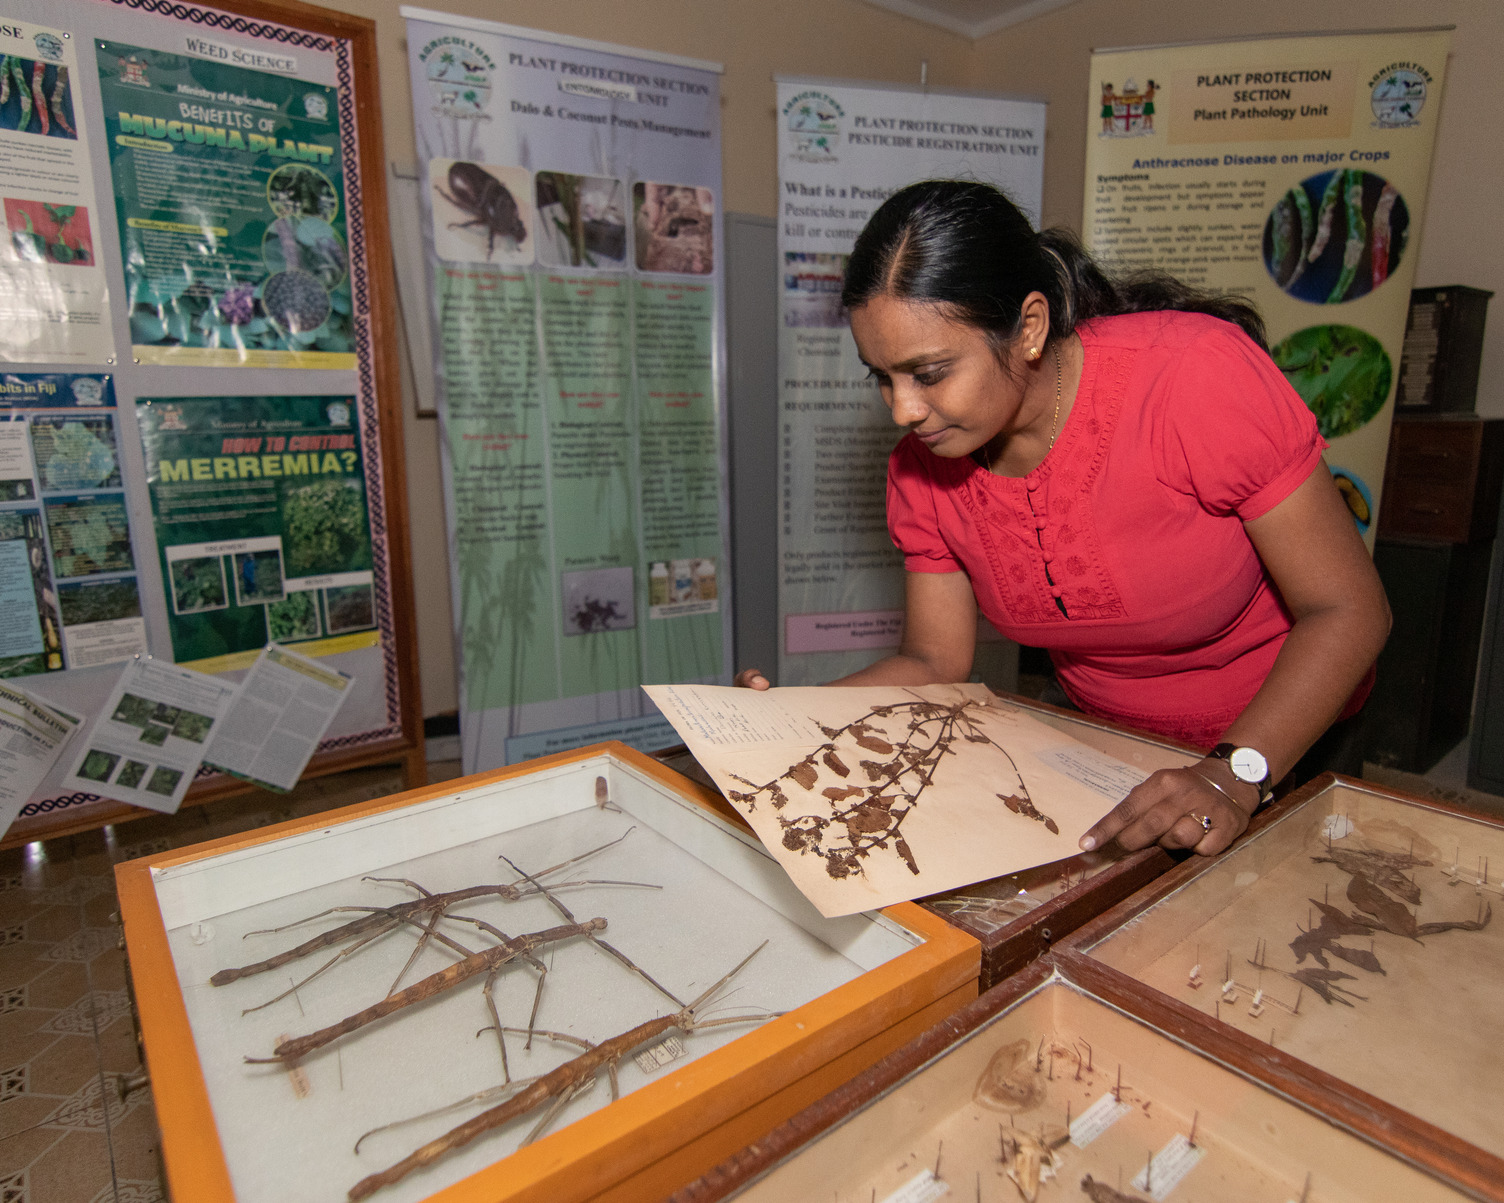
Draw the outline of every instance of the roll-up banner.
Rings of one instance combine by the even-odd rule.
[[[722,429],[723,331],[719,65],[405,7],[435,333],[444,489],[450,540],[464,771],[470,773],[607,738],[649,749],[679,742],[638,687],[645,683],[729,680],[730,626]]]
[[[1097,51],[1091,65],[1084,228],[1088,248],[1113,267],[1160,267],[1197,286],[1239,292],[1255,300],[1266,321],[1274,360],[1316,416],[1335,480],[1371,548],[1375,527],[1450,40],[1450,30],[1430,29],[1316,35]]]
[[[780,77],[777,81],[779,178],[778,243],[781,277],[779,347],[780,456],[779,685],[813,685],[857,670],[899,644],[902,632],[903,568],[886,530],[885,501],[886,458],[902,432],[893,423],[857,354],[839,298],[845,262],[867,218],[890,194],[910,183],[930,178],[962,177],[988,181],[1004,189],[1037,225],[1041,206],[1046,105],[1042,101],[821,79]]]

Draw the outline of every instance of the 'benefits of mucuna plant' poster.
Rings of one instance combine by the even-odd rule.
[[[1088,248],[1112,266],[1162,268],[1197,286],[1234,291],[1252,297],[1265,317],[1274,360],[1316,416],[1336,482],[1370,547],[1374,537],[1410,295],[1415,273],[1450,35],[1446,30],[1407,30],[1098,51],[1092,58],[1084,226]]]

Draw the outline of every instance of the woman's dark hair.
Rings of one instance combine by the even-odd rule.
[[[1099,267],[1071,232],[1059,227],[1036,232],[1022,212],[998,188],[979,182],[937,179],[907,186],[881,204],[857,239],[845,272],[842,303],[852,309],[880,295],[936,304],[1002,343],[1016,336],[1024,297],[1037,290],[1049,300],[1052,337],[1067,337],[1079,323],[1098,317],[1162,309],[1202,313],[1235,323],[1267,351],[1264,323],[1255,306],[1243,297],[1197,290],[1164,273],[1144,270],[1112,276]]]

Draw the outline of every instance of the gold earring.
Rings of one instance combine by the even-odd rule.
[[[1037,347],[1029,349],[1028,358],[1031,361],[1037,361],[1041,356],[1041,350]]]

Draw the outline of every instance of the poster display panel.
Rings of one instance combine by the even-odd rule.
[[[464,767],[469,773],[607,738],[651,750],[677,740],[638,688],[643,683],[729,679],[729,631],[722,437],[722,244],[718,66],[404,7],[432,290],[447,518],[450,532]]]
[[[99,248],[100,201],[95,189],[90,143],[94,135],[79,103],[79,41],[70,29],[18,19],[12,10],[0,21],[0,226],[0,323],[5,333],[0,342],[0,362],[115,364],[107,278]],[[62,13],[51,5],[44,10],[54,19]]]
[[[1098,51],[1091,62],[1084,231],[1087,248],[1112,267],[1159,267],[1198,287],[1237,292],[1254,299],[1265,319],[1274,360],[1316,416],[1334,478],[1368,544],[1373,544],[1405,328],[1418,253],[1450,38],[1448,30],[1401,30]]]
[[[780,292],[779,359],[779,685],[815,685],[857,670],[900,644],[903,614],[903,568],[886,530],[885,488],[887,457],[904,431],[893,423],[857,354],[839,298],[846,261],[866,220],[882,201],[907,184],[930,178],[974,178],[1000,186],[1037,225],[1041,208],[1046,105],[1041,101],[787,76],[777,80]]]
[[[137,406],[154,524],[168,602],[173,659],[198,671],[215,671],[223,658],[256,651],[271,641],[300,644],[300,651],[324,653],[376,644],[371,541],[364,471],[352,397],[259,397],[142,399]]]
[[[216,57],[196,57],[101,39],[96,53],[124,262],[132,351],[137,362],[351,369],[354,349],[337,90],[298,78],[296,57],[272,54],[255,56],[271,71],[230,65]]]
[[[13,0],[0,22],[0,490],[0,604],[0,677],[15,677],[40,704],[79,718],[78,744],[107,724],[119,665],[137,656],[211,675],[233,690],[272,639],[319,659],[333,679],[357,681],[318,742],[308,772],[400,755],[414,772],[418,717],[401,456],[393,457],[397,366],[381,154],[363,170],[361,147],[380,147],[372,21],[316,8],[278,10],[289,23],[227,9],[90,0]],[[217,768],[185,765],[169,796],[134,785],[82,774],[70,780],[73,755],[60,759],[23,804],[6,839],[25,840],[120,817],[123,805],[202,798],[238,788]],[[5,309],[13,302],[50,315],[45,338]],[[17,280],[44,290],[16,301]]]
[[[118,443],[118,409],[111,375],[9,373],[0,377],[0,604],[7,603],[0,641],[0,678],[94,667],[131,658],[146,650],[146,635]]]

